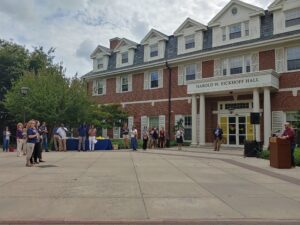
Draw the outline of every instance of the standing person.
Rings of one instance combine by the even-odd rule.
[[[27,143],[26,145],[27,139],[27,127],[26,129],[27,125],[26,122],[23,127],[23,134],[22,132],[23,136],[23,145],[22,147],[23,155],[26,155],[27,153]]]
[[[130,131],[131,141],[131,147],[133,151],[137,151],[138,143],[137,144],[137,139],[138,133],[136,128],[134,127],[136,126],[132,126],[131,133]]]
[[[87,128],[85,122],[83,125],[82,123],[78,129],[79,138],[78,151],[81,151],[81,147],[82,145],[82,150],[85,151],[85,144],[86,140]]]
[[[62,125],[56,130],[58,131],[56,131],[59,136],[59,151],[67,151],[66,144],[67,135],[66,132],[68,131],[67,128],[64,127],[64,124],[60,124]]]
[[[220,149],[221,144],[223,136],[223,133],[222,128],[221,130],[219,123],[216,128],[215,127],[213,134],[214,132],[214,151],[219,151]]]
[[[165,146],[165,131],[163,127],[162,126],[159,132],[159,146],[160,148],[164,148]]]
[[[40,122],[36,120],[35,123],[35,128],[37,132],[37,136],[36,141],[34,148],[33,154],[32,158],[33,156],[34,162],[35,164],[39,164],[39,162],[45,162],[42,159],[42,133],[40,127]]]
[[[88,133],[89,135],[89,149],[90,151],[94,151],[95,150],[96,134],[97,131],[95,127],[93,126],[95,125],[91,125],[91,126]]]
[[[122,133],[124,142],[124,146],[126,150],[127,149],[129,148],[129,129],[127,123],[125,123],[122,129]]]
[[[281,138],[286,139],[290,142],[291,159],[291,163],[292,167],[295,167],[294,152],[296,146],[295,139],[295,132],[293,128],[292,128],[290,123],[286,122],[284,125],[285,129],[282,135],[281,134]]]
[[[17,146],[17,155],[19,158],[22,154],[22,149],[24,144],[23,129],[23,125],[22,123],[18,123],[17,126],[16,134]]]
[[[9,150],[9,145],[11,133],[9,130],[8,126],[6,126],[3,132],[3,152],[8,152]]]
[[[143,138],[143,150],[146,150],[147,148],[148,141],[149,137],[147,127],[145,126],[143,130],[142,136]]]
[[[183,138],[184,133],[182,128],[179,128],[176,133],[175,138],[176,136],[176,141],[178,146],[178,150],[182,150]]]
[[[56,125],[53,129],[52,133],[53,135],[53,139],[54,147],[55,151],[58,151],[59,149],[60,136],[58,135],[57,131],[59,127],[57,126]]]
[[[158,135],[159,137],[157,128],[154,128],[153,133],[153,144],[154,148],[157,148],[158,146]]]
[[[48,130],[46,124],[46,122],[43,122],[41,127],[40,127],[42,139],[42,144],[43,148],[47,153],[48,151]]]
[[[31,159],[34,148],[36,141],[38,135],[36,130],[35,127],[35,122],[36,121],[32,120],[28,122],[27,127],[27,149],[26,162],[26,166],[31,168],[32,164],[30,160]]]

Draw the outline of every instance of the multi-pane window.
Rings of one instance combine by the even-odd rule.
[[[249,103],[228,103],[226,104],[225,105],[225,109],[246,109],[250,108],[250,107]]]
[[[245,21],[247,22],[244,22],[245,36],[249,36],[249,21]]]
[[[192,64],[185,66],[185,79],[186,81],[191,80],[195,80],[196,76],[196,64]]]
[[[226,41],[226,27],[222,27],[222,40],[225,41]]]
[[[300,69],[300,47],[294,47],[292,48],[288,48],[287,51],[287,68],[290,72],[290,70],[295,70]]]
[[[246,73],[250,72],[251,68],[251,60],[250,56],[245,56],[244,59],[245,68],[245,72],[248,72]]]
[[[192,138],[192,117],[190,116],[185,116],[184,119],[184,139],[187,140],[191,140]]]
[[[300,8],[296,8],[296,9],[289,10],[285,12],[285,23],[286,27],[288,27],[298,25],[300,24]]]
[[[155,45],[150,45],[150,57],[154,57],[158,56],[158,44],[153,44]]]
[[[231,39],[240,38],[241,36],[241,23],[237,23],[237,24],[230,25],[229,28],[229,38]]]
[[[103,64],[103,59],[99,59],[99,57],[96,61],[97,65],[97,69],[103,69],[104,65]]]
[[[188,35],[190,36],[185,36],[185,49],[190,49],[195,47],[195,35]]]
[[[159,129],[159,117],[149,117],[149,127],[150,129],[155,128]]]
[[[234,57],[236,58],[232,58],[229,60],[230,74],[239,74],[243,72],[243,57]]]
[[[222,62],[222,73],[224,76],[227,75],[227,68],[228,60],[226,59],[225,58]]]
[[[159,87],[158,82],[158,71],[153,71],[151,72],[150,73],[150,88],[155,88]]]
[[[102,80],[98,80],[97,83],[97,93],[98,95],[102,95],[104,92],[104,81]]]
[[[300,121],[300,117],[299,113],[295,112],[286,112],[286,122],[288,122],[292,125],[294,129],[297,129],[297,125]]]
[[[121,78],[121,88],[122,92],[127,92],[128,90],[128,76],[124,76],[122,77]]]
[[[121,54],[122,64],[128,63],[128,52],[124,52]]]

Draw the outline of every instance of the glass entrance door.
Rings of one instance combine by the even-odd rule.
[[[220,125],[223,131],[223,139],[224,137],[223,143],[228,145],[239,146],[244,145],[245,140],[253,140],[253,125],[250,124],[250,116],[246,115],[225,115],[220,117]]]

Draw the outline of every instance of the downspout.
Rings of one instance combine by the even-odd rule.
[[[167,60],[165,63],[167,68],[169,72],[169,76],[168,89],[168,136],[166,144],[167,147],[170,147],[171,131],[171,86],[172,82],[170,81],[172,81],[171,77],[172,69],[169,65]]]

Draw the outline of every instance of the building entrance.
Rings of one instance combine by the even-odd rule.
[[[223,142],[225,145],[232,146],[240,146],[244,145],[245,140],[253,140],[254,138],[254,128],[252,124],[250,124],[250,113],[246,113],[248,114],[240,115],[220,115],[219,118],[219,122],[221,127],[223,131]]]

